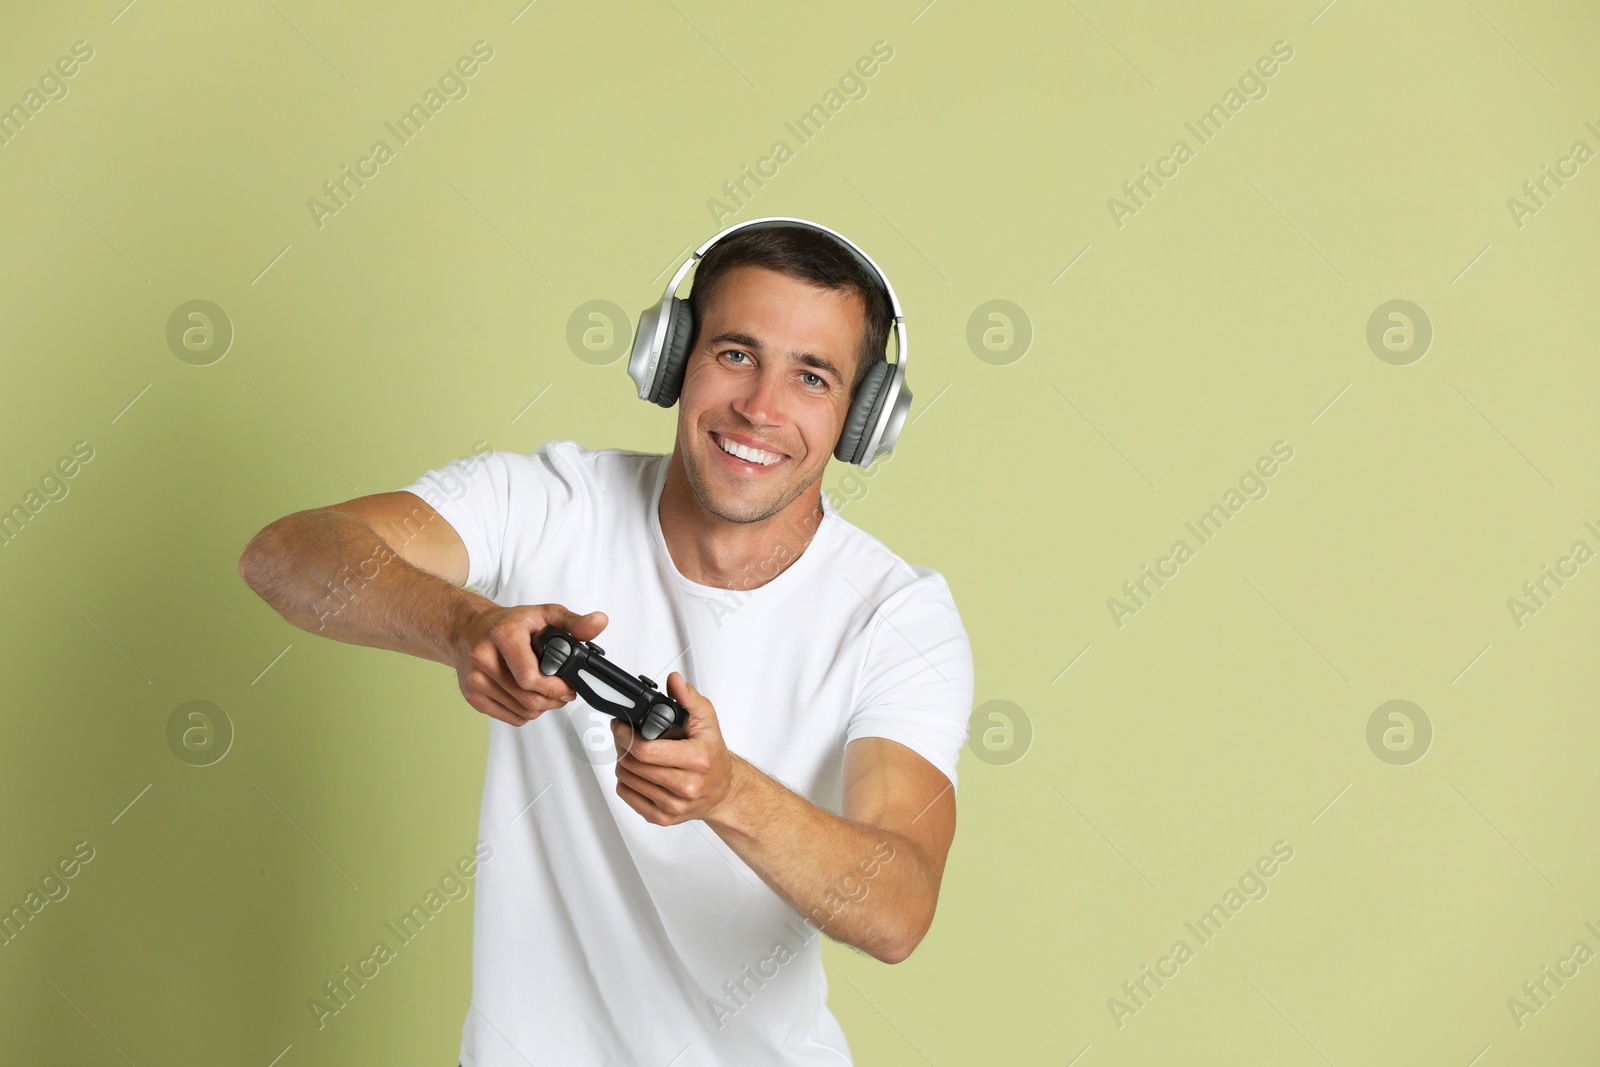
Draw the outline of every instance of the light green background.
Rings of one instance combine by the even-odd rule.
[[[1,153],[0,340],[6,359],[0,506],[19,502],[79,439],[96,455],[0,554],[5,619],[0,905],[10,908],[80,839],[97,855],[0,955],[0,1038],[6,1063],[446,1064],[454,1057],[470,987],[470,904],[454,904],[320,1032],[305,1003],[473,846],[487,727],[440,665],[313,637],[284,623],[234,572],[248,537],[280,514],[399,487],[481,442],[528,453],[550,438],[656,451],[669,449],[676,415],[637,401],[623,361],[596,367],[567,348],[567,318],[586,300],[612,300],[636,318],[687,251],[719,228],[705,202],[782,137],[796,153],[733,219],[798,214],[850,234],[888,270],[908,313],[916,405],[892,461],[848,487],[842,515],[950,580],[975,649],[978,702],[1014,701],[1035,734],[1020,761],[961,759],[960,820],[932,933],[899,967],[825,945],[835,1010],[861,1064],[1572,1064],[1600,1058],[1600,962],[1590,962],[1519,1029],[1505,1003],[1600,923],[1596,756],[1600,563],[1589,563],[1519,628],[1505,602],[1600,524],[1595,403],[1600,164],[1590,163],[1519,229],[1505,202],[1580,139],[1600,151],[1600,14],[1580,2],[1061,5],[612,3],[314,4],[115,1],[7,7],[0,37],[0,105],[17,100],[80,38],[96,55]],[[305,204],[480,38],[495,57],[339,214],[317,229]],[[1122,628],[1105,605],[1280,439],[1295,457]],[[1159,957],[1278,839],[1295,857],[1135,1015],[1116,1025],[1106,1001]],[[222,705],[237,731],[225,759],[196,769],[167,748],[168,716],[194,698]],[[237,334],[225,359],[196,368],[167,349],[167,317],[194,298],[224,307]],[[1367,318],[1395,298],[1420,304],[1436,332],[1424,359],[1395,367],[1367,348]],[[1424,759],[1394,767],[1367,747],[1367,718],[1392,698],[1419,704],[1435,729]],[[1024,309],[1032,347],[1008,366],[979,360],[965,338],[974,311],[997,298]],[[1184,130],[1280,39],[1295,55],[1209,145]],[[784,130],[881,38],[895,55],[808,145]],[[1120,229],[1105,203],[1181,137],[1197,155]]]

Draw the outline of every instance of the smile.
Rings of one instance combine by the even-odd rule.
[[[784,460],[785,456],[740,444],[724,437],[715,431],[711,431],[710,435],[724,455],[735,461],[735,466],[741,469],[750,470],[766,469],[775,466]]]

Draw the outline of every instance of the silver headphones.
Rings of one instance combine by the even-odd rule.
[[[803,226],[832,236],[881,282],[890,304],[896,341],[897,362],[890,364],[885,356],[868,370],[852,400],[834,455],[839,460],[864,467],[893,449],[913,396],[905,381],[907,352],[906,328],[901,307],[889,280],[865,252],[842,235],[819,224],[793,217],[766,217],[730,226],[703,243],[675,273],[668,283],[660,303],[641,312],[628,367],[629,375],[639,387],[639,398],[670,408],[678,399],[695,327],[691,303],[674,295],[689,270],[716,244],[734,232],[785,225]]]

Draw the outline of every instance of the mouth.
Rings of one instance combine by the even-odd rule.
[[[709,431],[708,435],[723,461],[732,469],[740,473],[755,474],[768,472],[782,465],[789,457],[783,454],[743,444],[729,439],[715,431]]]

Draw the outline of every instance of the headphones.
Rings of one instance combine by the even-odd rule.
[[[865,252],[834,230],[797,217],[764,217],[728,227],[701,245],[670,279],[660,303],[641,312],[627,372],[639,387],[639,398],[670,408],[678,399],[696,323],[690,301],[674,296],[685,275],[712,247],[735,232],[788,225],[801,226],[830,235],[881,283],[891,308],[898,360],[890,365],[885,355],[869,369],[854,395],[834,454],[839,461],[863,466],[893,450],[913,396],[905,381],[907,352],[906,328],[901,307],[889,280]]]

